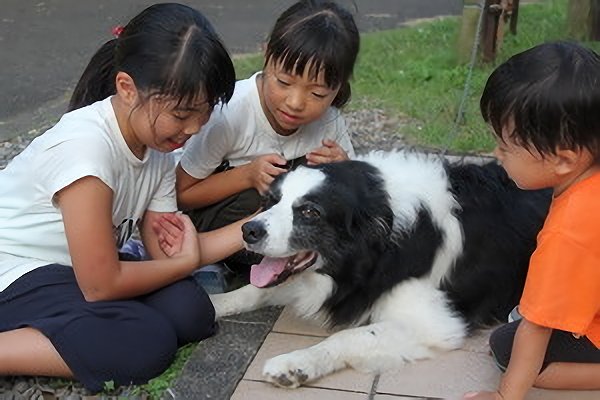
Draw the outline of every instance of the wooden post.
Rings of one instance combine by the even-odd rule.
[[[482,60],[485,62],[489,62],[494,61],[497,47],[497,35],[500,15],[502,11],[500,4],[501,0],[486,0],[485,3],[481,41],[482,49]]]
[[[591,23],[589,38],[594,41],[600,41],[600,0],[592,0],[590,5]]]
[[[597,41],[600,40],[600,0],[569,0],[567,13],[568,17],[568,32],[571,38],[584,41],[589,40]]]
[[[483,11],[481,11],[481,0],[464,0],[463,16],[459,38],[458,55],[459,61],[463,63],[469,60],[473,47],[480,15],[483,13],[481,31],[479,34],[481,52],[481,60],[484,62],[490,62],[494,61],[497,53],[500,49],[504,38],[505,26],[510,18],[510,29],[511,33],[516,34],[519,4],[519,0],[485,0],[483,3]],[[600,0],[589,0],[597,2],[600,6]]]
[[[567,12],[568,26],[568,33],[570,37],[579,40],[586,38],[590,21],[589,22],[591,0],[569,0]]]
[[[518,34],[517,33],[517,23],[518,19],[519,3],[520,0],[513,0],[512,14],[510,18],[510,32],[514,35]]]
[[[463,0],[463,12],[461,22],[461,27],[458,39],[458,59],[459,63],[465,63],[469,62],[475,38],[479,18],[481,10],[480,9],[480,4],[481,0]]]

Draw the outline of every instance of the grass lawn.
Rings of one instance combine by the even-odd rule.
[[[443,149],[473,152],[490,151],[493,146],[492,138],[479,113],[478,101],[485,82],[494,65],[477,65],[473,72],[464,121],[454,138],[449,137],[463,93],[468,70],[468,65],[457,65],[455,51],[461,18],[454,17],[425,23],[412,27],[362,35],[361,50],[353,82],[353,99],[348,107],[383,107],[389,115],[405,114],[419,121],[418,126],[409,127],[405,134],[416,144]],[[538,3],[521,5],[519,16],[518,34],[514,36],[507,34],[496,62],[499,63],[516,53],[548,40],[565,39],[567,0],[548,0]],[[145,393],[151,398],[159,398],[177,375],[192,350],[192,345],[181,350],[176,361],[169,370],[146,385],[138,387],[138,393]],[[262,67],[262,56],[256,55],[234,59],[239,80],[247,77]],[[599,50],[599,44],[589,44]]]
[[[408,127],[408,131],[403,132],[413,143],[425,146],[456,151],[476,152],[489,151],[493,148],[493,140],[479,113],[479,98],[487,78],[494,67],[516,53],[549,40],[565,39],[566,25],[567,0],[546,0],[538,3],[522,4],[519,11],[517,35],[506,34],[495,64],[476,65],[472,75],[469,93],[465,106],[464,123],[456,129],[456,135],[450,137],[464,90],[469,65],[457,65],[456,54],[458,35],[460,28],[460,17],[452,17],[423,23],[413,27],[367,34],[362,36],[359,58],[352,83],[353,100],[348,107],[382,107],[390,116],[400,112],[416,119],[420,123]],[[239,78],[245,78],[261,67],[262,57],[256,56],[235,60]],[[599,43],[588,43],[596,50],[600,49]]]

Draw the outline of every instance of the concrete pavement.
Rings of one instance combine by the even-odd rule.
[[[2,71],[0,75],[0,142],[19,134],[50,124],[64,112],[70,92],[90,57],[102,43],[111,38],[111,28],[119,24],[123,24],[144,8],[157,1],[139,0],[99,0],[93,1],[65,0],[2,0],[0,11],[0,58],[2,62]],[[191,0],[181,2],[197,8],[204,12],[213,23],[232,54],[246,53],[259,51],[260,46],[278,15],[295,0]],[[354,12],[361,32],[394,28],[411,19],[460,14],[462,7],[462,0],[338,0]]]

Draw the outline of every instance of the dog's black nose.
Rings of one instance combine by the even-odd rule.
[[[266,231],[262,222],[258,221],[250,221],[242,225],[243,238],[246,243],[251,244],[257,243],[259,241],[266,235]]]

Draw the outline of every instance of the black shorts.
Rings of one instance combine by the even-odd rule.
[[[102,390],[105,382],[111,381],[119,385],[137,384],[144,383],[163,372],[171,363],[179,346],[211,336],[216,330],[214,308],[205,291],[191,278],[185,279],[149,294],[132,300],[87,302],[82,295],[71,267],[54,264],[33,270],[20,278],[0,293],[0,332],[26,327],[36,328],[49,339],[78,380],[90,391],[95,392]]]
[[[574,337],[572,333],[559,330],[553,330],[548,345],[542,367],[540,372],[544,370],[548,365],[554,362],[589,363],[600,363],[600,350],[585,336],[578,338]],[[491,334],[489,342],[492,353],[499,368],[504,372],[508,366],[512,350],[515,334],[521,320],[519,320],[502,325]]]

